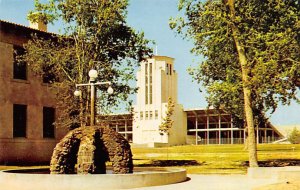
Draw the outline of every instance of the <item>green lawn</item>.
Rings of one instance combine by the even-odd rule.
[[[196,173],[207,174],[211,173],[226,174],[235,174],[239,173],[242,174],[246,173],[247,168],[248,152],[244,150],[244,145],[202,145],[194,146],[181,146],[165,148],[132,148],[134,161],[135,166],[179,166],[187,169],[187,173]],[[265,144],[263,145],[258,145],[258,159],[264,163],[268,161],[267,163],[277,161],[283,162],[288,164],[294,162],[300,162],[300,145],[285,145]]]
[[[180,146],[164,148],[132,148],[134,163],[136,167],[156,166],[165,167],[179,167],[186,168],[188,173],[211,174],[245,174],[247,169],[248,152],[244,150],[244,145],[189,145],[187,146]],[[279,165],[296,164],[300,165],[300,145],[285,145],[265,144],[263,145],[258,145],[258,158],[261,164],[273,164],[279,163]],[[26,167],[14,166],[0,166],[0,170],[9,169],[17,169],[24,168]]]

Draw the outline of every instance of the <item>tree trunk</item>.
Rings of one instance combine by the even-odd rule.
[[[252,167],[258,167],[257,154],[256,140],[255,135],[254,120],[253,115],[251,94],[251,90],[248,85],[249,83],[249,69],[247,65],[247,59],[245,53],[244,47],[240,44],[240,42],[238,38],[239,34],[238,28],[235,26],[233,21],[231,21],[231,27],[233,34],[234,41],[237,49],[239,61],[241,67],[242,75],[242,80],[244,99],[244,109],[248,131],[247,146],[248,146],[249,156],[249,166]],[[235,16],[234,0],[228,0],[227,4],[229,7],[232,20]]]

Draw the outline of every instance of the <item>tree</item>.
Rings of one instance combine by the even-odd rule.
[[[78,127],[79,123],[82,125],[87,125],[87,119],[84,115],[88,116],[89,93],[87,89],[82,88],[83,93],[79,100],[75,99],[73,95],[75,84],[88,82],[88,71],[93,68],[99,72],[97,81],[111,81],[114,89],[114,96],[108,96],[106,92],[107,86],[99,87],[101,93],[97,92],[98,98],[97,103],[103,112],[117,106],[121,102],[128,101],[128,95],[133,93],[137,90],[129,86],[129,81],[134,79],[134,68],[147,56],[151,55],[151,49],[147,47],[149,41],[144,38],[143,33],[138,33],[126,24],[126,9],[128,4],[127,0],[51,0],[44,4],[40,3],[39,0],[35,0],[35,10],[31,12],[28,17],[30,20],[36,22],[41,21],[45,23],[53,23],[58,20],[63,23],[62,35],[53,35],[52,39],[41,38],[34,36],[25,46],[26,54],[21,59],[25,60],[33,71],[38,75],[46,77],[47,81],[51,83],[55,90],[58,101],[58,107],[60,111],[60,117],[58,122],[61,126]]]
[[[288,134],[288,141],[289,141],[293,144],[299,144],[300,142],[300,132],[295,126],[292,131]]]
[[[159,127],[159,130],[161,134],[162,134],[166,133],[165,134],[169,135],[170,130],[172,127],[174,122],[171,117],[172,117],[174,110],[175,105],[171,97],[168,98],[167,109],[165,115],[165,117],[164,117],[162,122]]]
[[[256,146],[254,127],[265,123],[266,111],[274,112],[279,104],[288,105],[292,99],[298,101],[297,92],[300,74],[300,24],[299,20],[300,16],[300,4],[298,0],[254,0],[250,1],[244,0],[237,1],[231,0],[210,0],[204,1],[181,0],[179,6],[179,10],[185,10],[185,18],[173,19],[170,24],[171,28],[176,29],[178,33],[183,34],[185,38],[192,38],[194,43],[194,47],[191,51],[197,55],[204,55],[205,60],[200,63],[198,68],[189,71],[197,81],[205,86],[209,94],[208,99],[209,104],[218,107],[224,106],[227,111],[233,113],[235,121],[245,121],[248,133],[248,141],[249,159],[250,167],[258,167],[257,159]]]

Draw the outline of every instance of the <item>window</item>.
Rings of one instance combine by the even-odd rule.
[[[54,71],[54,66],[52,65],[44,65],[43,68],[43,74],[42,79],[43,77],[43,83],[53,83],[58,81],[58,77],[56,75]]]
[[[145,119],[148,120],[148,111],[146,111],[145,114]]]
[[[14,55],[13,72],[13,78],[16,79],[27,80],[27,66],[26,62],[18,62],[17,60],[17,56],[22,55],[26,52],[25,51],[22,47],[16,46],[14,46]]]
[[[170,69],[170,75],[172,75],[172,67],[171,63],[169,67]]]
[[[145,66],[145,104],[148,104],[148,100],[149,102],[148,97],[148,63],[146,63]]]
[[[43,138],[53,138],[55,137],[54,130],[55,114],[55,109],[51,107],[43,107]]]
[[[150,69],[149,67],[150,73],[150,77],[152,74],[153,70],[153,66],[152,65],[154,64],[150,63],[149,65]]]
[[[150,120],[152,120],[153,116],[153,115],[152,111],[149,112]]]
[[[140,115],[140,120],[143,120],[143,112],[141,110]]]
[[[27,107],[26,105],[14,104],[13,107],[13,137],[26,137],[26,133],[27,119]]]
[[[148,85],[146,85],[145,90],[146,91],[145,96],[145,103],[148,104]]]
[[[169,64],[167,62],[166,67],[166,73],[168,76],[169,72]]]
[[[150,83],[149,96],[149,103],[152,104],[152,93],[153,95],[152,90],[152,73],[153,67],[152,69],[152,64],[151,62],[149,66],[150,66],[149,70],[150,68],[150,77],[149,75],[150,79]]]
[[[155,110],[155,119],[158,119],[158,110]]]
[[[152,85],[151,83],[150,87],[149,100],[150,98],[149,103],[150,104],[154,103],[153,102],[153,98],[152,89]]]
[[[145,75],[148,76],[148,63],[145,63]]]

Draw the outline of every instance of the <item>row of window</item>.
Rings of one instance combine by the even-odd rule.
[[[152,88],[153,74],[152,76],[153,70],[153,64],[151,63],[146,63],[145,66],[145,104],[152,104],[153,100],[152,92]],[[149,73],[148,75],[148,71],[149,69]]]
[[[143,119],[148,120],[152,120],[153,118],[153,111],[144,111],[146,112],[141,111],[140,114],[140,120],[145,120]],[[155,110],[154,113],[154,118],[157,119],[158,119],[158,110]],[[144,114],[145,112],[145,116],[144,118]]]
[[[22,61],[18,61],[18,56],[20,56],[24,55],[25,51],[22,47],[14,45],[13,47],[14,51],[13,55],[14,59],[13,66],[13,79],[26,80],[27,80],[28,77],[27,76],[28,71],[27,67],[27,63]],[[43,75],[43,83],[49,83],[57,80],[54,74],[55,73],[49,73],[50,69],[51,68],[45,68],[43,69],[46,73],[48,73]]]
[[[172,65],[167,63],[166,66],[166,74],[168,75],[172,75]]]
[[[27,105],[15,104],[13,106],[13,137],[26,137],[27,125]],[[55,117],[55,109],[51,107],[43,107],[43,138],[55,138],[55,131],[54,127]]]

